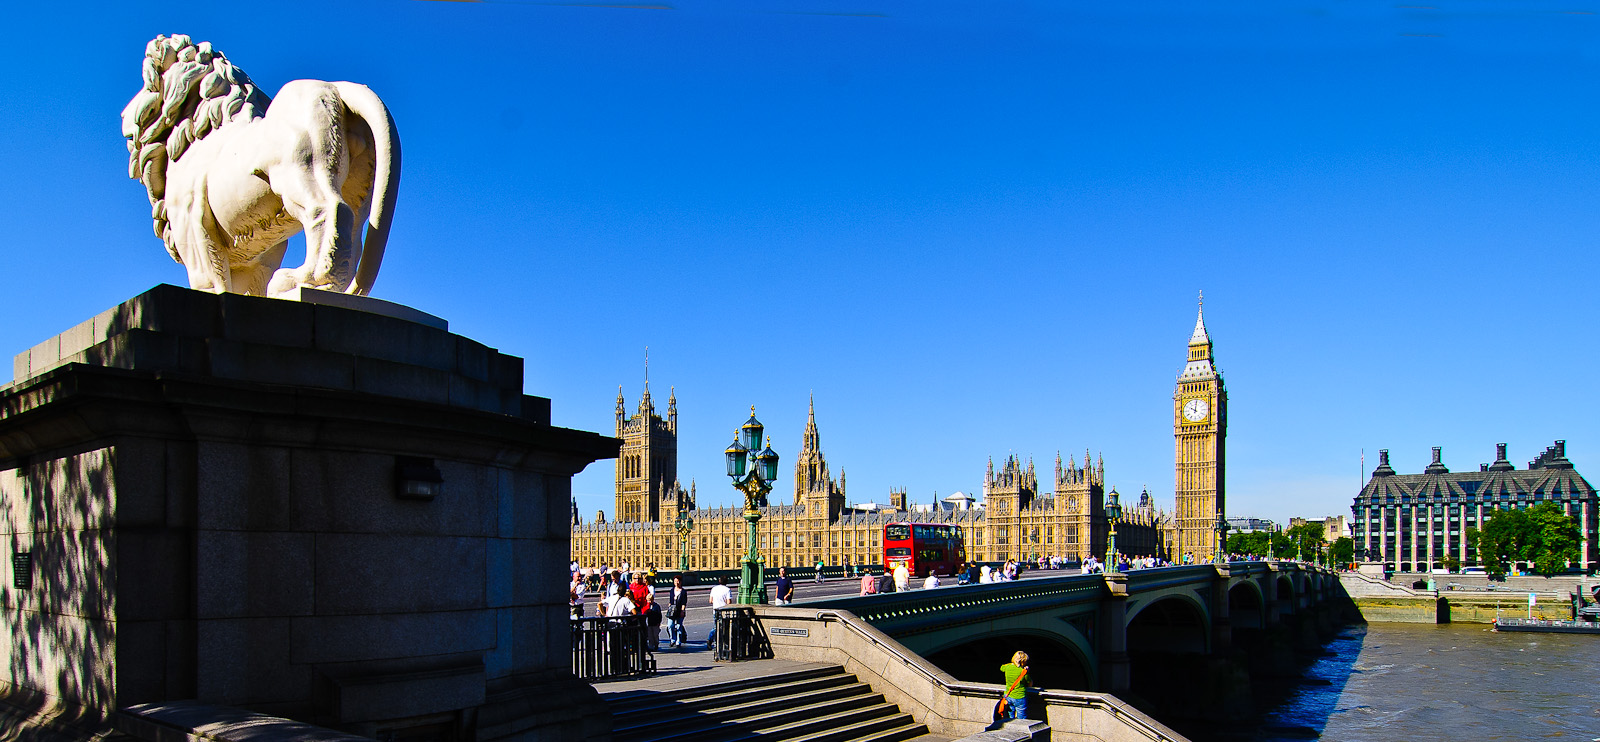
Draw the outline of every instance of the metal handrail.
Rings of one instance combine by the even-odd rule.
[[[591,680],[653,673],[656,668],[655,658],[650,654],[648,640],[650,628],[644,615],[631,615],[619,617],[570,618],[572,654],[571,670],[577,678]]]
[[[716,640],[714,650],[714,661],[739,661],[772,658],[772,651],[764,632],[757,621],[752,606],[725,606],[714,611],[714,620],[716,628]]]

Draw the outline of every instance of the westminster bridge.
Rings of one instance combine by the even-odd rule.
[[[831,642],[837,657],[866,655],[846,645],[876,644],[904,665],[930,665],[919,674],[940,676],[936,684],[994,682],[1000,665],[1019,649],[1028,652],[1039,681],[1047,687],[1144,698],[1180,718],[1223,718],[1249,712],[1252,677],[1269,681],[1296,673],[1298,653],[1316,649],[1352,611],[1337,575],[1328,569],[1284,561],[1243,561],[1146,569],[1114,574],[1044,576],[1023,580],[801,602],[789,608],[763,608],[759,611],[767,638],[781,656],[809,656],[802,647]],[[822,626],[831,621],[855,626],[854,635],[841,642],[839,629]],[[887,680],[896,673],[881,668],[868,671]]]

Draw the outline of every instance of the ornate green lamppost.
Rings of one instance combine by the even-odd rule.
[[[1216,526],[1217,531],[1219,535],[1219,539],[1216,552],[1214,556],[1214,563],[1219,564],[1225,563],[1226,559],[1226,535],[1228,528],[1228,524],[1224,516],[1219,514]]]
[[[1116,527],[1122,515],[1122,509],[1120,505],[1118,494],[1114,489],[1110,496],[1106,511],[1110,526],[1108,547],[1104,572],[1114,574],[1119,572],[1118,557],[1115,543],[1116,533]]]
[[[681,511],[673,523],[680,542],[680,551],[678,567],[680,573],[689,571],[688,553],[689,538],[694,526],[694,522],[688,511]]]
[[[725,451],[728,475],[733,481],[733,485],[745,495],[746,506],[743,515],[747,523],[748,552],[743,562],[737,602],[741,604],[764,604],[768,602],[764,579],[763,559],[757,548],[757,525],[761,515],[758,508],[766,504],[766,498],[777,476],[778,455],[768,446],[762,446],[764,428],[755,417],[752,405],[751,416],[738,432],[734,441]]]

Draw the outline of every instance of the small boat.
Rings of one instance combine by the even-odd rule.
[[[1531,632],[1554,633],[1593,634],[1600,635],[1600,622],[1586,621],[1533,619],[1500,617],[1493,620],[1493,630],[1499,632]]]

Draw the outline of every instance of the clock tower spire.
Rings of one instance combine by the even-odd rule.
[[[1194,329],[1188,343],[1187,362],[1177,378],[1174,396],[1175,473],[1177,543],[1172,546],[1175,559],[1187,554],[1197,561],[1210,561],[1215,557],[1219,544],[1218,523],[1225,514],[1225,448],[1227,395],[1221,374],[1214,365],[1212,340],[1203,321],[1203,293]]]

